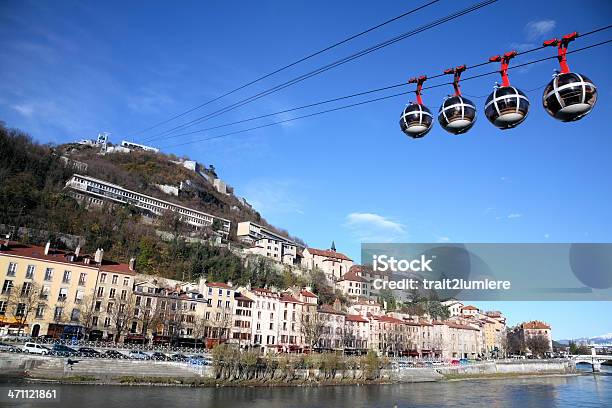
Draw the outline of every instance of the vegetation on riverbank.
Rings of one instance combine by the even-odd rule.
[[[262,357],[255,351],[249,351],[238,353],[231,347],[222,345],[213,348],[213,376],[216,380],[234,382],[252,381],[269,383],[277,381],[286,382],[345,380],[373,381],[383,379],[382,368],[388,366],[389,362],[386,358],[382,358],[372,351],[364,356],[345,356],[340,354],[332,353],[297,355],[274,355],[270,354]]]

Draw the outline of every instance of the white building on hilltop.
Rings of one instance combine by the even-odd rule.
[[[293,265],[296,261],[298,244],[297,243],[266,228],[250,221],[238,223],[237,230],[237,238],[244,242],[253,245],[247,251],[250,253],[261,255],[286,264]]]
[[[105,201],[110,201],[115,203],[130,204],[142,209],[146,210],[153,214],[158,216],[167,211],[172,211],[178,214],[182,221],[197,228],[206,227],[211,227],[214,221],[219,222],[220,227],[219,232],[228,237],[231,226],[231,221],[197,210],[186,207],[150,196],[142,194],[102,180],[87,176],[75,174],[66,182],[66,187],[75,190],[75,195],[78,199],[82,199],[94,204],[101,204]]]

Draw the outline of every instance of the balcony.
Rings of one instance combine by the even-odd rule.
[[[57,300],[59,302],[65,302],[67,298],[64,294],[64,296],[60,295]]]

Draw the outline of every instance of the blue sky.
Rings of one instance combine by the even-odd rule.
[[[540,105],[541,89],[528,94],[532,105],[528,119],[516,129],[502,133],[490,125],[482,113],[483,98],[471,98],[480,107],[478,123],[466,135],[452,136],[436,126],[423,140],[409,140],[398,128],[399,114],[412,97],[403,97],[225,138],[164,150],[214,164],[223,178],[256,206],[269,221],[305,239],[311,246],[328,247],[333,239],[340,250],[359,260],[360,241],[436,242],[610,242],[612,217],[608,207],[612,196],[609,124],[612,100],[610,45],[569,56],[570,68],[591,78],[598,87],[599,101],[593,112],[582,121],[565,125],[550,118]],[[0,120],[29,132],[37,141],[57,143],[95,136],[98,131],[108,131],[116,143],[138,131],[329,44],[407,10],[423,2],[352,2],[345,1],[233,2],[172,2],[58,2],[0,1]],[[499,52],[537,47],[544,39],[574,31],[588,31],[611,23],[612,5],[609,1],[565,2],[501,2],[403,41],[190,129],[197,129],[400,82],[420,73],[434,75],[451,66],[478,63]],[[468,5],[444,0],[437,4],[327,53],[158,129],[138,136],[148,136],[223,106]],[[551,322],[557,338],[612,332],[612,321],[603,322],[597,317],[612,313],[612,303],[525,304],[508,302],[495,307],[506,311],[512,322],[537,317]],[[553,60],[509,72],[512,84],[526,91],[546,84],[557,66]],[[293,116],[287,113],[275,119],[153,143],[163,147]],[[498,75],[465,82],[462,88],[465,95],[483,96],[490,93]],[[451,86],[425,92],[424,101],[435,112]],[[579,40],[570,46],[575,48],[612,38],[612,29]],[[514,65],[553,54],[555,50],[547,49],[516,58]],[[464,75],[490,71],[497,67],[487,66]]]

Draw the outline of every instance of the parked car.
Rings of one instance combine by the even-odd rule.
[[[37,337],[37,340],[45,342],[47,342],[51,340],[54,340],[54,336],[53,335],[45,334],[47,335],[42,335]]]
[[[89,342],[90,341],[101,341],[103,337],[103,331],[99,330],[91,330],[88,335]]]
[[[169,358],[173,361],[185,362],[189,360],[189,356],[188,358],[186,355],[178,353],[174,354]]]
[[[10,352],[14,352],[18,351],[18,347],[16,346],[5,343],[0,342],[0,351]]]
[[[86,347],[82,347],[78,349],[78,351],[81,356],[88,357],[100,357],[101,355],[101,353],[92,348]]]
[[[199,365],[206,366],[211,364],[211,360],[208,358],[204,356],[200,355],[192,355],[188,360],[189,363],[195,365]]]
[[[460,361],[456,359],[454,359],[451,361],[451,365],[456,366],[456,365],[460,365]]]
[[[151,357],[149,355],[142,351],[136,350],[131,350],[129,353],[129,358],[143,360],[149,360]]]
[[[34,343],[28,342],[26,342],[22,348],[22,350],[26,353],[38,354],[42,355],[46,355],[50,354],[50,349],[42,345]]]
[[[129,357],[122,353],[116,350],[108,350],[100,355],[104,358],[117,359],[125,359],[129,358]]]
[[[166,361],[170,359],[166,354],[159,352],[154,352],[150,355],[150,359],[155,360],[162,361]]]
[[[53,346],[51,354],[58,356],[66,357],[77,356],[78,354],[77,350],[74,349],[70,347],[60,344],[55,343]]]

